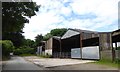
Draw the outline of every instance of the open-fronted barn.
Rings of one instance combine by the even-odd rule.
[[[61,41],[61,46],[62,44],[61,49],[61,57],[75,58],[88,59],[99,59],[99,47],[98,49],[99,43],[99,36],[98,32],[92,31],[83,30],[77,29],[68,29],[68,31],[62,36]]]
[[[119,40],[120,34],[120,30],[117,30],[113,32],[100,32],[92,31],[77,29],[68,29],[68,31],[61,37],[54,36],[49,39],[46,43],[45,48],[45,53],[51,54],[53,57],[64,58],[71,58],[88,59],[96,59],[98,60],[102,58],[109,58],[113,60],[115,59],[115,51],[113,47],[113,43],[115,43],[116,48],[118,46],[117,43],[118,42],[120,42],[120,38]]]

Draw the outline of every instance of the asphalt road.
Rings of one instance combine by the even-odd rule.
[[[3,66],[3,70],[45,70],[43,68],[36,65],[30,62],[25,60],[21,57],[20,57],[17,56],[13,57],[9,60],[4,62]]]
[[[3,65],[3,70],[118,70],[118,68],[111,67],[102,65],[94,64],[91,63],[81,64],[68,65],[53,67],[47,68],[40,66],[38,66],[34,64],[31,62],[27,61],[22,57],[15,56],[17,57],[12,57],[11,60],[7,61],[5,61],[5,63]]]

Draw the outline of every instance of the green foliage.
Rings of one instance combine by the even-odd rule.
[[[23,27],[24,27],[24,23],[28,23],[29,21],[26,17],[32,18],[30,17],[36,15],[35,10],[37,12],[39,7],[41,6],[37,6],[35,2],[2,2],[2,31],[5,32],[17,32],[22,31]]]
[[[10,52],[13,52],[14,48],[13,43],[9,40],[2,40],[4,41],[0,40],[0,45],[2,45],[2,55],[8,57],[9,57]]]
[[[116,59],[113,63],[111,60],[107,59],[102,59],[96,62],[93,63],[105,65],[113,67],[118,67],[118,65],[120,62],[120,60]]]
[[[24,37],[21,33],[17,32],[12,32],[14,33],[5,33],[3,34],[3,38],[1,39],[6,40],[11,40],[13,43],[15,47],[19,47],[23,45],[24,43]]]
[[[44,42],[45,41],[52,37],[53,36],[60,36],[60,37],[64,35],[67,30],[66,28],[59,28],[55,29],[52,29],[49,34],[48,32],[43,38]]]
[[[44,42],[45,41],[47,40],[51,37],[53,36],[49,33],[47,33],[43,38]]]
[[[41,33],[40,35],[38,34],[35,38],[35,40],[36,46],[40,46],[41,45],[41,41],[43,41],[43,37]]]
[[[29,19],[27,18],[30,18],[35,15],[36,15],[36,12],[39,11],[39,7],[41,7],[35,4],[37,3],[33,2],[2,2],[2,39],[5,40],[11,40],[13,43],[15,47],[19,47],[23,45],[24,37],[22,34],[23,32],[22,33],[25,23],[29,23]]]
[[[34,54],[35,53],[34,48],[30,48],[26,46],[24,46],[19,48],[18,48],[14,50],[14,54],[16,55],[27,54]]]
[[[30,47],[31,48],[35,48],[35,41],[34,41],[30,39],[25,39],[24,41],[24,45]]]
[[[54,29],[50,31],[51,35],[56,36],[61,36],[68,30],[64,28],[60,28],[62,29]]]

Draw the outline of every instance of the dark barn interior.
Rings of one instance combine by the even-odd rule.
[[[52,47],[53,45],[52,49],[53,47],[52,54],[53,52],[53,57],[56,58],[61,57],[59,56],[60,54],[60,40],[53,38],[53,43]]]
[[[71,54],[71,48],[80,48],[80,34],[73,36],[69,38],[63,39],[61,41],[61,47],[62,55],[66,57],[70,58]],[[68,55],[65,55],[66,54]]]

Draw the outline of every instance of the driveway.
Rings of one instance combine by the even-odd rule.
[[[13,57],[9,60],[8,61],[4,61],[3,66],[3,70],[42,70],[44,69],[36,65],[31,62],[26,61],[25,59],[24,61],[24,58],[16,56],[14,57]]]
[[[92,60],[85,60],[71,59],[66,59],[52,58],[42,58],[34,56],[28,56],[30,57],[24,57],[26,61],[27,60],[41,67],[41,66],[44,67],[49,70],[118,70],[118,68],[116,68],[104,65],[100,65],[92,63],[92,62],[96,62]]]

